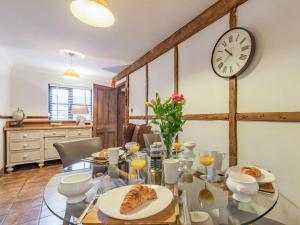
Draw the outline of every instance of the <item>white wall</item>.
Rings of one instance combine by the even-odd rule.
[[[62,75],[48,71],[39,70],[39,69],[20,66],[15,66],[12,68],[11,81],[11,111],[13,111],[19,107],[23,109],[27,115],[37,115],[48,116],[48,84],[50,83],[70,85],[75,86],[92,87],[94,83],[105,85],[110,85],[110,81],[105,82],[105,81],[93,78],[86,77],[81,77],[80,80],[72,80],[63,78]]]
[[[267,0],[263,1],[253,0],[240,7],[239,12],[239,25],[244,26],[250,30],[255,34],[257,42],[257,52],[253,63],[247,73],[247,75],[240,78],[238,84],[238,112],[300,111],[300,103],[299,105],[300,91],[299,87],[300,81],[299,71],[300,31],[297,24],[300,20],[300,15],[298,11],[300,4],[299,0],[291,0],[288,5],[286,1],[274,0]],[[300,169],[299,158],[300,160],[300,144],[299,140],[300,128],[300,123],[242,122],[238,122],[238,159],[240,163],[250,161],[273,172],[276,175],[281,194],[283,195],[275,208],[268,216],[290,225],[300,224],[300,182],[298,172]]]
[[[142,68],[131,74],[129,80],[129,91],[130,89],[129,98],[129,115],[132,116],[138,116],[145,115],[145,110],[146,90],[146,72],[145,67],[142,67]]]
[[[0,53],[0,115],[6,115],[10,114],[10,77],[11,65],[10,63],[6,58],[4,54],[6,53]],[[0,171],[4,166],[4,138],[2,129],[4,126],[6,121],[0,119],[0,125],[1,129],[0,136]]]
[[[238,25],[247,28],[255,35],[257,44],[257,51],[252,64],[242,77],[238,78],[238,112],[291,111],[300,111],[300,87],[299,62],[300,42],[299,15],[300,1],[296,0],[285,1],[279,0],[252,0],[239,7],[238,14]],[[238,122],[238,159],[240,164],[250,161],[273,172],[276,176],[282,196],[274,209],[268,216],[285,224],[292,225],[300,224],[300,182],[298,171],[300,171],[299,156],[300,142],[299,143],[300,123]],[[218,77],[213,72],[210,61],[213,47],[218,38],[229,28],[229,18],[226,16],[179,45],[179,91],[187,97],[187,103],[185,107],[185,113],[191,114],[196,113],[221,113],[228,112],[228,81]],[[228,153],[228,122],[222,121],[188,121],[184,128],[184,132],[180,136],[181,141],[193,140],[197,142],[199,147],[203,149],[212,149]],[[173,92],[173,53],[168,54],[162,56],[149,64],[150,98],[157,90],[165,97]]]

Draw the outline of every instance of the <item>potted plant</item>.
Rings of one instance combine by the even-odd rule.
[[[159,126],[160,128],[161,135],[164,144],[166,148],[167,158],[171,158],[172,154],[172,147],[178,132],[183,132],[182,127],[186,121],[182,119],[183,117],[183,106],[185,103],[185,99],[183,95],[178,95],[174,94],[169,98],[163,101],[162,102],[161,98],[157,92],[156,94],[156,98],[151,100],[151,101],[146,103],[146,106],[152,108],[155,115],[151,118],[151,123]]]

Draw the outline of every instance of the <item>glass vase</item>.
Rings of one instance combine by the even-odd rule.
[[[169,134],[167,135],[161,135],[161,138],[166,150],[165,153],[165,158],[168,159],[173,158],[173,146],[176,140],[176,138],[177,134],[173,135]]]

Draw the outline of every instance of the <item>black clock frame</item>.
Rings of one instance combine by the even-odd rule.
[[[227,31],[220,37],[216,43],[212,52],[211,59],[211,65],[214,72],[217,76],[224,78],[228,78],[237,77],[243,73],[249,66],[253,59],[255,54],[256,44],[255,36],[248,30],[244,28],[240,27],[238,27],[230,29]],[[249,34],[251,41],[251,51],[248,59],[246,63],[237,73],[230,76],[223,76],[219,74],[218,74],[213,65],[213,58],[215,50],[217,45],[224,36],[228,33],[236,29],[243,30],[247,32]]]

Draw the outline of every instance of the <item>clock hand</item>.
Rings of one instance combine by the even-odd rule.
[[[226,49],[224,50],[231,56],[233,56],[233,54]]]

